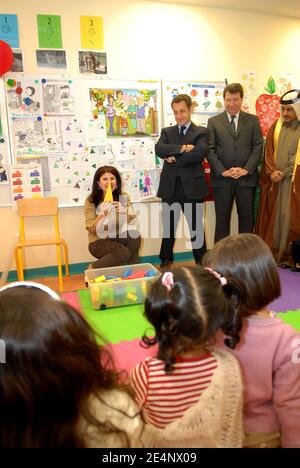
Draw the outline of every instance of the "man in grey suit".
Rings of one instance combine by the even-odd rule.
[[[203,214],[203,199],[207,197],[209,192],[204,173],[202,162],[208,153],[209,134],[206,128],[194,125],[191,121],[192,103],[191,97],[183,93],[173,98],[171,103],[177,125],[162,129],[161,135],[155,147],[156,153],[164,162],[157,196],[162,198],[162,208],[163,236],[160,253],[161,267],[169,267],[173,261],[173,251],[176,229],[181,209],[187,220],[190,232],[194,258],[196,263],[200,263],[203,254],[205,250],[202,218]]]
[[[234,200],[236,201],[239,227],[239,233],[253,232],[253,214],[255,189],[258,184],[258,174],[257,167],[262,156],[263,144],[263,138],[258,119],[255,115],[249,114],[241,111],[243,95],[243,89],[240,83],[234,83],[226,86],[223,92],[225,111],[220,114],[209,119],[207,127],[210,133],[210,150],[207,158],[211,166],[211,181],[214,193],[216,219],[215,242],[229,235],[231,214]]]

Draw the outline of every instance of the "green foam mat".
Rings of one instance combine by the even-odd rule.
[[[282,313],[277,313],[277,316],[281,318],[283,321],[291,326],[299,332],[300,332],[300,309],[297,310],[289,311]]]
[[[119,343],[125,340],[130,341],[137,338],[141,338],[145,333],[153,337],[154,331],[149,323],[144,316],[144,304],[132,305],[112,308],[104,310],[94,310],[91,301],[89,290],[85,290],[81,291],[78,291],[80,303],[86,319],[93,329],[97,333],[106,341],[113,344]]]

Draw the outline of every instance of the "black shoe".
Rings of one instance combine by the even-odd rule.
[[[170,269],[172,268],[173,264],[173,262],[169,261],[163,261],[160,265],[160,267],[159,267],[161,271],[171,270]]]
[[[292,267],[291,270],[293,272],[299,272],[300,274],[300,267],[294,266],[296,267]]]

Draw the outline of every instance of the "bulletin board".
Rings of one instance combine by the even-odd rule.
[[[122,174],[124,189],[134,202],[154,198],[158,186],[160,167],[160,162],[155,155],[154,146],[161,127],[161,81],[136,81],[92,79],[83,77],[49,76],[38,76],[10,73],[4,76],[2,84],[1,116],[7,124],[2,126],[2,134],[8,136],[9,147],[5,149],[6,161],[10,163],[11,173],[16,173],[15,165],[30,164],[30,173],[41,170],[43,192],[39,194],[36,186],[34,196],[56,196],[63,207],[82,206],[91,189],[94,173],[97,168],[107,164],[116,166]],[[8,178],[7,185],[0,185],[1,196],[0,206],[12,199],[14,203],[22,196],[22,186],[20,182],[15,194]],[[6,195],[2,198],[4,190]]]
[[[209,118],[224,111],[223,102],[223,91],[225,86],[225,82],[211,81],[213,82],[189,81],[162,81],[162,88],[163,112],[163,126],[166,127],[175,124],[175,121],[171,106],[171,102],[174,97],[179,94],[187,94],[191,97],[193,105],[193,110],[192,119],[194,124],[199,125],[206,126]]]

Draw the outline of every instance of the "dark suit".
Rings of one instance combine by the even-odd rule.
[[[257,167],[262,156],[263,144],[263,139],[258,119],[255,115],[245,113],[241,111],[239,115],[238,124],[236,135],[233,131],[226,112],[220,114],[209,119],[207,127],[210,133],[210,150],[207,158],[211,166],[211,182],[214,190],[216,221],[215,242],[229,235],[230,231],[230,221],[232,208],[234,199],[236,200],[239,224],[239,233],[252,232],[253,228],[253,211],[255,188],[258,184],[258,174]],[[240,167],[247,170],[248,174],[237,179],[229,177],[224,177],[220,174],[233,167]]]
[[[203,204],[203,200],[208,194],[208,187],[206,182],[202,165],[203,159],[207,156],[209,136],[207,129],[191,124],[185,135],[180,135],[178,125],[162,129],[160,138],[155,148],[157,156],[163,159],[172,156],[176,157],[176,162],[172,163],[164,162],[157,196],[162,198],[163,237],[160,254],[160,258],[162,262],[173,261],[173,248],[175,240],[175,233],[181,209],[186,217],[190,230],[194,257],[196,262],[200,261],[203,254],[203,227],[202,222]],[[185,153],[180,153],[181,147],[186,144],[190,144],[196,146],[192,151]],[[170,212],[169,207],[175,203],[175,210]]]

